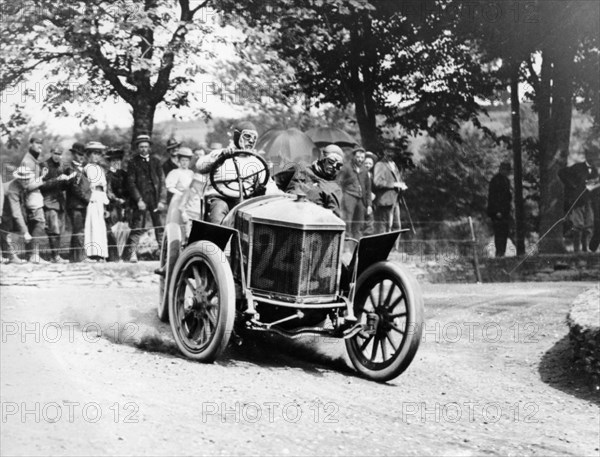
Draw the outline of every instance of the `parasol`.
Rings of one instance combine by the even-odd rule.
[[[286,130],[280,129],[272,129],[266,132],[259,138],[255,148],[260,153],[264,152],[266,161],[272,163],[279,169],[285,168],[287,164],[302,162],[307,164],[319,158],[320,151],[310,138],[306,134],[295,128],[290,128]]]
[[[338,128],[328,127],[317,127],[309,130],[305,133],[319,146],[322,146],[330,144],[335,144],[339,146],[355,146],[359,144],[353,137],[344,131]]]

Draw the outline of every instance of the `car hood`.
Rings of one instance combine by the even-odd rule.
[[[333,230],[344,231],[345,227],[344,221],[336,216],[332,211],[310,202],[302,195],[281,194],[254,198],[241,203],[233,208],[222,224],[233,228],[236,215],[240,215],[243,219],[258,223],[302,229]]]

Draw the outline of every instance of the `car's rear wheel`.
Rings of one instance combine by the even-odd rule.
[[[399,266],[391,262],[386,261],[376,263],[363,272],[358,279],[354,303],[355,315],[364,324],[365,329],[346,341],[346,346],[351,362],[359,373],[375,381],[384,382],[399,376],[409,366],[415,355],[419,346],[423,326],[424,308],[422,295],[419,285],[412,275]]]
[[[162,240],[160,254],[159,303],[158,301],[157,313],[160,320],[167,323],[169,319],[168,308],[168,294],[169,284],[172,277],[172,273],[180,251],[182,242],[182,235],[180,226],[175,223],[168,223],[165,228]]]
[[[189,245],[181,254],[175,265],[169,293],[169,313],[171,328],[177,345],[185,356],[203,362],[212,362],[223,352],[227,345],[232,332],[235,316],[235,287],[232,272],[224,254],[213,242],[199,241]]]

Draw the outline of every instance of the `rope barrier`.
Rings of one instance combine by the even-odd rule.
[[[514,268],[510,270],[508,274],[510,275],[524,263],[528,259],[534,254],[536,250],[534,248],[560,223],[565,221],[579,200],[589,189],[585,188],[574,201],[573,203],[564,216],[557,220],[538,240],[529,251],[526,255]]]
[[[129,231],[136,230],[144,231],[148,231],[159,228],[166,229],[166,224],[161,226],[155,226],[147,228],[129,228],[125,230],[121,230],[117,231],[117,233],[129,230]],[[0,233],[5,234],[14,235],[19,237],[23,237],[24,235],[19,233],[13,232],[8,231],[0,229]],[[32,237],[31,240],[32,241],[37,239],[46,240],[48,239],[48,235]],[[56,235],[61,237],[66,236],[72,236],[67,233],[63,233],[58,235]],[[79,234],[79,235],[83,235],[83,232]]]

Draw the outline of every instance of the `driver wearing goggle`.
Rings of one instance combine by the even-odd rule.
[[[211,153],[200,158],[196,164],[196,168],[199,173],[208,174],[216,160],[224,154],[231,154],[237,150],[254,151],[258,136],[257,128],[250,122],[244,121],[237,124],[234,129],[232,143],[226,148],[212,151]],[[238,203],[239,199],[235,198],[226,198],[218,193],[208,181],[204,194],[209,210],[209,216],[208,221],[216,224],[220,224],[224,218],[234,206]],[[221,174],[225,177],[232,174],[234,170],[222,169]]]
[[[252,129],[245,129],[240,132],[239,137],[238,143],[240,147],[238,149],[250,150],[254,150],[255,146],[258,136],[257,131]],[[237,130],[234,130],[234,143],[235,141],[235,137]]]

